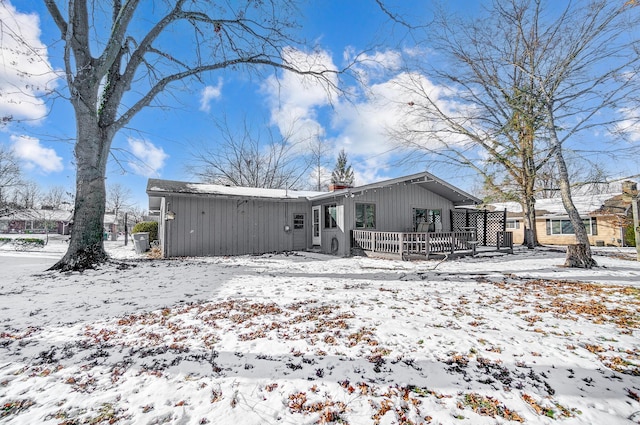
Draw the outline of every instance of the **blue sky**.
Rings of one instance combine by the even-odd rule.
[[[339,68],[344,65],[344,58],[351,52],[367,51],[368,55],[387,66],[385,73],[371,65],[362,69],[367,78],[369,92],[349,80],[344,87],[356,94],[348,101],[335,97],[330,104],[322,87],[303,86],[293,75],[282,75],[276,86],[272,73],[250,76],[229,70],[204,76],[202,84],[177,85],[169,95],[162,98],[163,108],[149,108],[143,111],[113,141],[113,157],[108,165],[107,185],[117,183],[130,187],[135,203],[146,206],[145,188],[148,177],[194,181],[186,168],[192,161],[193,147],[205,142],[214,147],[218,138],[213,120],[226,114],[231,124],[241,126],[245,116],[255,128],[269,127],[282,133],[293,126],[299,135],[314,131],[329,147],[334,158],[344,147],[355,170],[357,185],[421,171],[424,165],[398,165],[385,129],[398,118],[387,110],[380,98],[394,96],[389,82],[400,70],[401,49],[414,48],[402,25],[392,24],[372,0],[331,1],[310,1],[303,7],[300,37],[315,43],[323,61]],[[44,192],[51,185],[61,185],[70,190],[75,186],[75,171],[73,159],[73,142],[75,127],[71,106],[64,99],[57,97],[41,98],[42,86],[63,91],[64,81],[53,78],[52,70],[62,69],[60,34],[39,0],[2,0],[0,4],[0,16],[5,23],[15,25],[44,60],[40,63],[19,63],[14,67],[28,69],[32,77],[11,82],[24,88],[0,99],[0,115],[10,114],[19,121],[0,129],[0,143],[12,147],[21,160],[25,177],[38,183]],[[472,191],[480,185],[471,171],[452,168],[430,170],[466,190]],[[405,14],[416,22],[428,19],[427,1],[386,1],[389,8]],[[5,66],[0,71],[0,80],[15,78],[9,65],[12,60],[5,40],[2,60]],[[637,161],[615,170],[618,176],[639,174]],[[460,1],[455,5],[467,11],[477,7],[477,1]]]

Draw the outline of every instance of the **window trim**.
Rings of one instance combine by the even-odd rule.
[[[418,221],[418,217],[416,213],[419,210],[423,211],[427,218],[424,222],[428,223],[429,232],[436,232],[436,224],[437,220],[435,218],[437,215],[439,218],[439,224],[443,227],[443,217],[442,208],[417,207],[413,207],[413,221],[414,231],[418,231],[418,226],[420,222]]]
[[[359,202],[355,203],[354,210],[355,216],[354,225],[356,229],[376,229],[377,217],[377,211],[376,204],[371,202]],[[363,226],[358,226],[358,207],[364,207],[363,216]],[[368,207],[371,207],[373,211],[372,218],[373,218],[372,223],[368,223],[367,214]]]
[[[337,213],[338,215],[337,207],[337,203],[323,205],[323,229],[334,229],[338,228],[338,220]],[[333,211],[333,214],[330,212]]]
[[[507,219],[505,223],[505,228],[508,229],[515,230],[520,229],[520,220],[516,219]]]
[[[305,227],[305,218],[306,218],[304,213],[295,213],[294,212],[292,221],[293,223],[293,229],[296,230],[303,230]]]
[[[575,235],[575,231],[569,218],[548,218],[546,221],[546,225],[547,235],[556,236]],[[582,218],[582,220],[588,235],[593,236],[597,235],[597,221],[595,217],[590,217],[586,218]]]

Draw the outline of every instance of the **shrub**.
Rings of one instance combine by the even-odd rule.
[[[43,239],[35,238],[16,238],[12,240],[13,247],[17,250],[26,250],[32,248],[42,248],[45,246],[45,242]]]
[[[625,236],[624,234],[625,241],[625,245],[628,246],[634,246],[636,245],[635,236],[635,231],[633,225],[630,225],[625,228]]]
[[[158,222],[152,221],[147,222],[141,222],[136,224],[132,229],[132,233],[145,232],[149,232],[149,241],[158,240]]]

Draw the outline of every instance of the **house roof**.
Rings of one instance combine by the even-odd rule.
[[[283,189],[252,188],[248,187],[230,186],[211,184],[184,182],[156,179],[149,179],[147,187],[147,193],[149,196],[149,211],[158,211],[160,207],[160,202],[163,195],[170,194],[182,194],[205,195],[223,197],[256,198],[279,200],[284,200],[307,199],[315,195],[321,194],[324,192],[299,191]]]
[[[338,190],[315,196],[310,199],[315,200],[329,198],[336,196],[343,195],[358,194],[370,190],[378,189],[403,184],[415,184],[444,198],[450,201],[457,206],[463,205],[480,204],[481,200],[435,176],[427,172],[422,172],[414,174],[370,184],[351,188]]]
[[[118,219],[116,215],[111,213],[105,213],[104,215],[103,224],[107,225],[114,224],[118,224]]]
[[[10,221],[14,220],[19,221],[44,220],[53,222],[60,221],[65,222],[71,220],[73,213],[69,211],[63,210],[35,209],[25,209],[14,211],[3,216],[1,220]]]
[[[592,213],[597,214],[612,214],[625,215],[631,209],[632,205],[629,196],[623,194],[619,194],[605,200],[598,210],[597,210]]]
[[[149,196],[149,211],[156,211],[160,209],[161,198],[167,194],[182,194],[205,195],[221,197],[230,197],[293,200],[298,199],[315,200],[360,193],[370,190],[402,184],[415,184],[440,196],[451,201],[455,205],[465,205],[482,203],[479,199],[426,172],[424,172],[356,187],[328,192],[298,191],[281,189],[273,189],[238,187],[211,184],[195,183],[155,179],[149,179],[146,192]]]
[[[627,200],[626,207],[622,195],[618,195],[607,193],[605,194],[596,194],[576,196],[572,197],[573,202],[581,216],[597,215],[626,214],[626,208],[630,205]],[[547,198],[543,199],[537,199],[535,204],[536,214],[540,218],[562,216],[566,216],[567,214],[563,204],[561,198]],[[502,202],[489,204],[497,210],[502,210],[506,209],[510,216],[522,216],[523,212],[522,206],[516,202]]]

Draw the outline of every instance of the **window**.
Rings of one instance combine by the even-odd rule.
[[[293,226],[294,230],[297,230],[304,229],[304,221],[305,215],[303,214],[294,214],[293,217]]]
[[[518,220],[507,220],[506,223],[506,229],[519,229],[520,227],[520,221]]]
[[[414,208],[414,231],[423,232],[431,232],[442,231],[442,215],[441,210]]]
[[[356,223],[356,229],[375,229],[376,225],[376,217],[375,204],[356,203],[355,207]]]
[[[575,234],[574,229],[569,219],[547,219],[546,221],[547,235],[570,235]],[[596,218],[586,218],[588,219],[583,219],[583,223],[586,229],[588,235],[597,235],[597,227]]]
[[[337,205],[335,204],[324,205],[324,228],[337,228]]]

